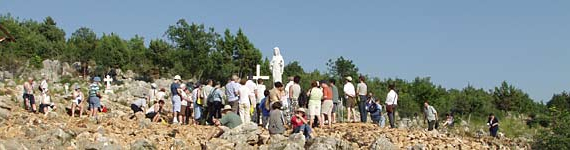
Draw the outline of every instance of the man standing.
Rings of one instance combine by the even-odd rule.
[[[179,120],[182,121],[182,116],[179,114],[181,110],[181,97],[179,93],[178,94],[180,87],[180,82],[181,78],[178,74],[174,77],[174,81],[171,85],[172,100],[173,108],[173,123],[175,124],[179,123]]]
[[[238,91],[239,99],[239,112],[240,118],[241,118],[243,123],[249,123],[251,120],[250,112],[251,102],[249,98],[250,98],[250,93],[251,93],[249,89],[246,85],[247,80],[241,80],[240,82],[241,86]]]
[[[101,105],[100,100],[101,97],[100,92],[100,84],[101,80],[100,77],[94,77],[93,82],[90,86],[89,95],[89,106],[91,113],[89,114],[93,117],[97,118],[97,113]]]
[[[208,102],[208,116],[207,118],[208,122],[213,124],[213,118],[219,119],[220,117],[221,119],[221,110],[223,106],[222,103],[222,95],[223,95],[221,87],[220,89],[220,84],[219,82],[215,82],[214,84],[214,88],[208,97],[207,100],[212,102]]]
[[[346,84],[345,82],[344,89],[345,96],[347,99],[347,106],[348,108],[347,115],[348,113],[347,118],[348,122],[356,122],[357,119],[355,110],[354,109],[356,102],[356,94],[354,85],[350,82],[352,82],[352,77],[349,76],[345,78]],[[351,121],[351,116],[354,120]]]
[[[239,78],[237,75],[233,75],[230,81],[226,86],[226,97],[227,95],[229,105],[230,105],[233,112],[238,112],[239,102],[238,91],[240,87],[240,85],[236,82],[239,82],[240,79]]]
[[[202,86],[202,91],[201,95],[204,101],[205,100],[206,102],[204,106],[206,110],[209,105],[211,103],[207,101],[208,96],[212,93],[213,87],[213,81],[212,79],[208,79],[206,82],[207,85],[203,87]]]
[[[23,96],[25,106],[26,110],[30,111],[35,113],[36,111],[35,98],[33,94],[34,94],[34,92],[33,90],[35,85],[32,77],[28,77],[28,82],[25,82],[23,86],[24,87]]]
[[[42,75],[43,79],[41,83],[40,84],[40,89],[43,95],[44,94],[45,94],[48,89],[49,85],[48,84],[49,79],[48,81],[47,75],[43,74]]]
[[[333,108],[332,111],[332,123],[336,123],[336,112],[339,106],[340,102],[340,98],[338,89],[336,85],[335,86],[336,82],[334,79],[330,79],[329,81],[330,87],[332,91]]]
[[[254,116],[256,118],[253,120],[256,120],[258,124],[263,124],[260,122],[260,118],[262,113],[260,107],[259,107],[262,100],[263,99],[267,96],[264,95],[265,89],[266,91],[266,87],[264,84],[263,78],[262,80],[261,78],[257,80],[257,83],[255,91],[256,99],[257,100],[255,109],[256,109]]]
[[[274,84],[274,88],[270,91],[270,96],[268,100],[267,99],[265,105],[266,109],[270,110],[271,106],[270,104],[276,102],[281,102],[284,94],[284,88],[282,83],[281,82],[277,82]]]
[[[285,93],[284,98],[283,97],[282,101],[283,106],[287,111],[289,107],[290,109],[291,104],[290,103],[290,97],[289,93],[290,91],[290,87],[294,85],[294,77],[288,77],[287,80],[288,78],[288,83],[286,84],[284,89]]]
[[[360,114],[361,122],[365,123],[367,122],[367,118],[366,103],[368,100],[367,94],[368,96],[367,84],[366,84],[364,76],[360,76],[359,79],[359,83],[357,84],[357,88],[359,99],[359,104],[358,102],[359,110]]]
[[[427,120],[428,124],[428,131],[432,131],[434,128],[434,126],[438,118],[437,116],[437,112],[436,110],[433,106],[429,105],[428,101],[425,101],[424,104],[424,111],[425,119]]]
[[[250,115],[254,116],[253,117],[251,121],[258,123],[259,119],[254,117],[256,117],[256,115],[255,108],[251,106],[255,106],[257,102],[256,97],[256,90],[257,86],[255,82],[253,80],[253,76],[249,75],[251,76],[248,76],[248,81],[247,79],[245,86],[249,89],[249,93],[250,92],[248,96],[250,101],[250,109],[247,111],[250,111]],[[251,116],[250,117],[251,119]]]
[[[391,128],[395,128],[395,119],[394,112],[395,114],[398,99],[398,95],[396,91],[395,90],[395,83],[394,85],[393,83],[389,85],[389,90],[390,90],[386,98],[386,107],[389,119],[390,125]]]
[[[298,75],[293,78],[293,80],[294,84],[290,86],[288,92],[285,94],[288,94],[291,100],[291,109],[288,109],[292,112],[298,108],[299,106],[300,108],[299,101],[299,97],[302,91],[301,92],[300,79],[302,79]]]

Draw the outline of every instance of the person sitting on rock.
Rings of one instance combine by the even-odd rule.
[[[272,135],[279,134],[283,134],[286,129],[285,128],[285,119],[282,111],[281,110],[282,104],[279,102],[274,102],[272,105],[272,109],[270,113],[270,116],[268,122],[268,130],[271,136]]]
[[[310,139],[311,136],[310,135],[312,131],[310,126],[308,125],[308,121],[306,116],[306,112],[304,108],[298,108],[295,113],[295,115],[296,116],[292,117],[291,122],[293,129],[293,133],[303,133],[304,137],[305,135],[306,140]]]
[[[152,119],[150,120],[153,122],[159,122],[160,117],[160,113],[162,112],[164,104],[165,103],[164,100],[159,100],[158,103],[155,104],[147,110],[146,114],[146,118]]]
[[[229,105],[225,105],[223,110],[222,111],[223,116],[222,117],[220,120],[216,119],[213,119],[214,121],[215,126],[217,126],[219,130],[217,133],[212,136],[211,135],[208,139],[213,138],[211,137],[216,137],[216,138],[222,135],[222,134],[230,129],[232,129],[242,124],[242,120],[241,119],[237,114],[232,111],[232,107]]]
[[[40,105],[40,109],[39,109],[41,113],[44,113],[47,117],[48,112],[51,110],[55,109],[55,105],[51,102],[51,98],[49,90],[45,89],[43,92],[41,101]]]
[[[81,90],[81,88],[79,84],[78,83],[75,87],[73,94],[73,98],[74,98],[72,101],[71,111],[71,115],[72,119],[75,115],[76,108],[77,109],[79,109],[79,117],[81,117],[83,113],[83,104],[85,100],[84,101],[84,96]]]
[[[146,99],[146,94],[141,94],[143,95],[138,95],[136,96],[137,100],[133,101],[131,104],[131,110],[136,114],[138,112],[144,112],[147,106],[147,103],[145,97]]]
[[[444,123],[443,124],[444,128],[448,128],[453,127],[454,121],[454,119],[452,115],[448,113],[446,113],[446,119]]]

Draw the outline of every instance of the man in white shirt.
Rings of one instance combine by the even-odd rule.
[[[390,92],[387,94],[386,101],[386,105],[387,113],[388,115],[391,128],[395,128],[395,119],[394,115],[396,108],[398,99],[398,95],[395,90],[395,83],[394,85],[393,83],[389,85]]]
[[[41,83],[40,82],[40,87],[42,91],[41,91],[44,95],[47,91],[49,90],[47,90],[49,86],[48,83],[49,79],[48,81],[47,75],[43,74],[42,73],[43,79]]]
[[[285,94],[283,99],[282,100],[283,108],[285,108],[287,110],[289,107],[289,103],[290,105],[289,100],[289,90],[292,85],[294,85],[294,77],[290,76],[292,77],[288,77],[288,81],[290,81],[285,85],[285,89],[284,89],[286,94]]]
[[[250,93],[249,96],[250,104],[250,111],[251,113],[253,109],[253,114],[255,114],[255,108],[251,106],[255,106],[257,102],[256,97],[256,93],[255,93],[257,86],[257,84],[253,81],[253,77],[251,74],[249,77],[248,75],[248,80],[246,82],[245,86],[249,89]],[[255,119],[251,121],[254,121],[256,124],[258,120]]]
[[[347,99],[347,114],[348,112],[347,118],[348,122],[356,122],[357,119],[356,114],[354,109],[356,104],[356,93],[354,85],[352,83],[352,77],[349,76],[345,78],[346,83],[345,84],[343,90],[345,94],[345,98]],[[351,121],[351,116],[354,120]]]
[[[263,79],[258,79],[255,91],[256,99],[257,100],[255,104],[256,104],[255,106],[254,117],[254,121],[259,124],[261,124],[260,120],[261,114],[261,110],[259,107],[260,103],[263,98],[265,98],[264,93],[265,89],[266,91],[266,86],[262,83],[264,83]]]
[[[250,90],[246,85],[247,80],[241,80],[240,82],[241,86],[238,91],[239,99],[239,115],[243,123],[249,123],[251,120],[250,112],[251,102],[249,98],[250,98]]]

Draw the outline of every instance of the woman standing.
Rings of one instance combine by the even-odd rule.
[[[312,88],[308,91],[307,95],[309,96],[309,102],[308,106],[309,108],[309,123],[312,127],[314,122],[314,117],[316,116],[319,122],[320,123],[324,122],[320,116],[321,110],[321,101],[323,97],[323,92],[319,87],[318,89],[318,85],[317,81],[312,81],[311,84]],[[322,125],[319,125],[319,127],[322,127]]]
[[[489,127],[490,134],[491,136],[496,138],[497,137],[497,133],[499,129],[499,121],[492,112],[489,116],[489,118],[487,122],[487,124]]]

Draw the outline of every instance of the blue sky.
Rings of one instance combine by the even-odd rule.
[[[175,24],[177,20],[183,18],[190,22],[202,23],[221,32],[227,28],[235,32],[238,28],[242,28],[251,41],[262,51],[265,57],[270,57],[274,46],[279,46],[287,62],[298,60],[306,70],[326,70],[325,64],[328,59],[343,56],[353,60],[363,73],[383,78],[396,77],[411,80],[418,76],[424,77],[430,76],[434,82],[448,88],[462,88],[469,84],[487,89],[497,86],[504,80],[529,93],[531,97],[538,101],[550,99],[553,93],[570,90],[570,1],[560,0],[537,1],[523,0],[513,0],[495,1],[489,0],[467,1],[447,0],[435,1],[193,1],[100,0],[96,1],[70,0],[40,1],[21,0],[3,0],[0,4],[0,14],[10,13],[22,19],[42,20],[47,16],[52,16],[66,32],[68,36],[78,28],[84,26],[94,29],[98,34],[114,32],[128,39],[137,34],[143,36],[147,40],[161,38],[169,25]]]

